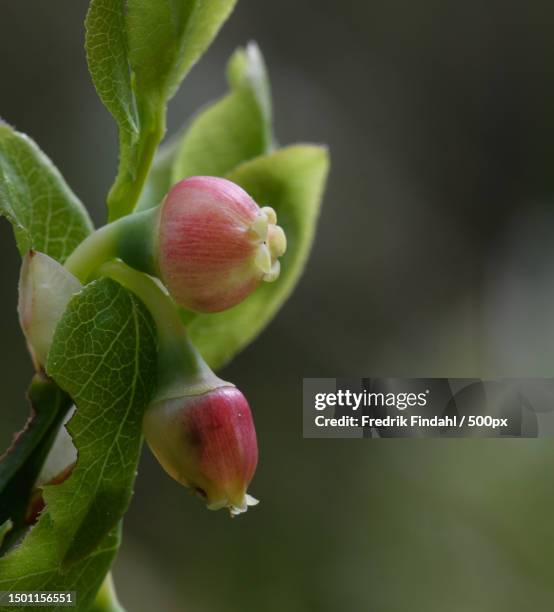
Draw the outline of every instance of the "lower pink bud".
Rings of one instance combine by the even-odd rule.
[[[199,395],[161,401],[150,407],[145,414],[144,431],[147,442],[160,463],[169,475],[184,485],[191,488],[207,502],[208,508],[216,510],[227,506],[233,516],[246,511],[248,506],[258,502],[246,493],[255,471],[258,457],[256,434],[250,408],[243,394],[235,387],[223,386]]]

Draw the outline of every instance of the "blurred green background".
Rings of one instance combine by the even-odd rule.
[[[554,269],[554,8],[551,2],[360,0],[335,3],[318,0],[239,0],[238,8],[207,55],[189,77],[170,108],[170,129],[175,130],[198,106],[225,92],[224,65],[233,48],[255,38],[264,52],[272,77],[279,142],[320,141],[330,144],[333,166],[314,251],[299,289],[269,328],[222,373],[245,392],[255,413],[261,460],[251,491],[262,504],[233,522],[223,513],[212,513],[166,476],[145,450],[115,572],[119,594],[130,612],[339,612],[485,612],[554,609],[553,484],[554,448],[552,440],[303,440],[301,432],[301,381],[303,376],[553,376],[554,341],[552,273]],[[104,221],[104,197],[116,170],[116,133],[88,78],[83,49],[84,0],[21,0],[3,3],[0,12],[0,116],[32,135],[55,162],[99,223]],[[0,444],[4,448],[27,416],[23,393],[32,372],[16,319],[18,257],[8,224],[0,220],[0,340],[1,401]]]

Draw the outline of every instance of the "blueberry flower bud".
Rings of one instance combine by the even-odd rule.
[[[211,177],[192,177],[179,182],[171,189],[162,205],[161,211],[158,250],[158,262],[159,276],[178,303],[192,310],[207,312],[221,311],[236,305],[249,295],[262,280],[273,281],[279,276],[280,265],[278,259],[286,250],[286,240],[283,230],[276,225],[276,213],[269,207],[260,208],[245,191],[233,183],[224,179]]]
[[[158,207],[122,218],[96,231],[79,246],[66,262],[67,268],[84,284],[94,272],[106,262],[118,258],[135,269],[157,277],[162,281],[175,301],[184,308],[199,312],[215,312],[227,309],[241,302],[263,281],[272,282],[278,278],[280,271],[279,258],[286,252],[285,232],[277,224],[276,212],[270,207],[260,207],[243,189],[226,179],[198,176],[186,179],[173,186],[162,203]]]
[[[71,297],[82,288],[80,282],[60,264],[50,257],[42,253],[31,251],[23,259],[20,276],[18,310],[21,327],[25,335],[30,353],[37,370],[43,367],[51,344],[56,326],[64,312]]]
[[[256,468],[258,453],[255,429],[249,406],[243,394],[233,386],[223,386],[201,394],[160,401],[151,406],[145,413],[143,429],[148,445],[166,472],[181,484],[191,488],[206,501],[208,508],[213,510],[228,508],[232,516],[245,512],[249,505],[254,505],[258,502],[246,492]]]

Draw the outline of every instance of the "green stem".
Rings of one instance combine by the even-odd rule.
[[[89,610],[89,612],[125,612],[125,609],[121,605],[118,599],[115,589],[111,572],[108,572],[96,597],[92,605]]]
[[[165,110],[154,115],[137,146],[139,161],[138,167],[134,175],[125,174],[117,179],[108,196],[109,222],[112,222],[133,212],[136,206],[149,173],[157,148],[165,133]]]
[[[111,278],[137,295],[151,313],[157,328],[159,345],[158,356],[158,380],[156,400],[168,399],[204,393],[209,390],[221,386],[223,382],[210,369],[190,341],[178,313],[176,305],[165,291],[150,277],[133,269],[118,260],[104,264],[98,271],[99,275]]]
[[[85,239],[75,250],[65,262],[66,269],[79,279],[81,283],[86,284],[98,268],[106,262],[119,257],[135,268],[151,274],[157,274],[156,258],[159,217],[160,208],[156,207],[142,212],[124,217],[99,229]]]
[[[74,275],[81,283],[86,284],[95,270],[107,261],[116,257],[117,249],[117,244],[121,231],[121,227],[116,222],[105,226],[96,231],[85,239],[75,250],[65,262],[66,269]]]

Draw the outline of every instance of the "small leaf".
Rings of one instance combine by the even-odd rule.
[[[20,526],[24,521],[29,501],[34,484],[55,438],[60,425],[71,404],[71,399],[54,384],[54,382],[41,375],[35,375],[29,390],[29,396],[32,412],[23,430],[17,434],[11,446],[0,459],[0,523],[8,519],[12,520],[16,526]]]
[[[92,0],[86,19],[86,47],[88,66],[95,86],[101,99],[115,119],[118,126],[119,140],[119,167],[115,181],[108,195],[109,221],[131,213],[139,197],[156,149],[163,135],[165,122],[165,101],[150,110],[155,112],[140,112],[139,103],[133,82],[135,78],[130,66],[128,50],[127,9],[125,0]]]
[[[142,416],[154,390],[156,370],[156,330],[149,312],[133,295],[112,280],[104,279],[90,284],[72,299],[57,328],[47,362],[47,371],[58,384],[71,395],[77,407],[75,415],[66,426],[78,451],[78,461],[70,477],[61,485],[45,487],[44,495],[64,562],[71,563],[90,553],[122,517],[130,500],[142,439]]]
[[[130,183],[135,179],[138,163],[139,122],[135,95],[131,81],[131,72],[128,58],[125,13],[126,9],[124,0],[92,0],[85,20],[86,34],[85,47],[89,69],[93,82],[101,100],[114,118],[118,126],[120,159],[119,172],[120,179]]]
[[[228,178],[240,185],[261,205],[271,206],[276,210],[279,224],[285,229],[288,241],[287,251],[281,260],[281,276],[273,283],[264,283],[241,304],[224,312],[206,315],[199,314],[187,325],[192,340],[212,368],[219,368],[250,342],[266,326],[289,295],[300,277],[311,246],[329,165],[327,150],[323,147],[311,145],[294,145],[245,163],[234,170]]]
[[[147,0],[128,0],[127,26],[130,63],[136,77],[137,98],[149,101],[151,105],[161,105],[170,99],[187,73],[205,51],[236,4],[236,0],[161,0],[154,2]]]
[[[14,130],[6,124],[0,122],[0,215],[6,216],[13,226],[19,250],[22,255],[32,248],[47,254],[62,263],[74,249],[92,230],[92,224],[85,209],[67,185],[58,171],[47,157],[29,137]]]
[[[131,83],[131,75],[127,52],[125,13],[125,0],[92,0],[85,20],[86,34],[85,44],[89,68],[93,82],[102,101],[116,120],[121,130],[128,134],[130,140],[136,139],[139,130],[135,96]]]
[[[116,526],[103,539],[99,546],[85,558],[68,569],[62,567],[59,559],[55,532],[52,519],[48,512],[44,512],[35,527],[31,529],[21,544],[0,559],[0,591],[56,591],[61,592],[76,591],[76,610],[87,610],[93,601],[114,559],[120,543],[120,526]],[[23,612],[29,608],[28,607],[16,606],[8,609]],[[66,608],[51,607],[50,609],[62,610]]]
[[[185,177],[196,175],[224,176],[241,163],[268,152],[272,144],[271,117],[271,106],[268,80],[262,57],[257,46],[251,43],[247,48],[236,51],[229,62],[227,74],[231,90],[229,94],[199,114],[185,133],[175,160],[173,168],[172,185]]]

